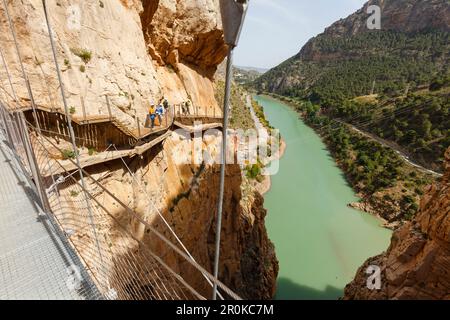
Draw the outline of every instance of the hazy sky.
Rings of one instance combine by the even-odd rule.
[[[336,21],[349,15],[362,7],[367,0],[250,0],[250,5],[240,42],[235,54],[235,65],[268,68],[273,67],[297,53],[310,38],[324,31],[324,29]]]

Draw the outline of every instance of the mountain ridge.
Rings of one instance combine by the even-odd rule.
[[[322,65],[318,66],[314,63],[322,63],[338,62],[342,60],[357,63],[362,54],[374,60],[375,67],[382,63],[395,65],[397,61],[410,56],[414,57],[406,60],[401,66],[414,68],[414,60],[424,60],[418,64],[427,65],[426,70],[417,70],[420,75],[430,73],[435,74],[441,70],[436,70],[448,61],[448,33],[450,29],[450,4],[442,0],[403,0],[397,1],[389,0],[381,1],[371,0],[366,3],[363,8],[326,28],[324,32],[310,39],[297,54],[270,70],[254,82],[255,86],[261,90],[287,95],[299,95],[295,91],[308,89],[315,84],[320,85],[321,77],[325,77]],[[368,30],[366,23],[371,15],[366,13],[369,5],[380,4],[381,10],[381,30]],[[388,75],[389,79],[394,78],[397,86],[411,78],[404,70],[398,80],[394,75]],[[358,90],[358,94],[368,94],[373,81],[368,81]],[[426,55],[417,52],[408,47],[414,45],[414,41],[424,46]],[[383,73],[379,70],[371,77],[382,81]],[[387,60],[391,57],[392,61],[376,61],[384,51]],[[367,67],[357,65],[364,71]],[[438,61],[441,57],[445,61]],[[382,85],[379,89],[385,89]]]

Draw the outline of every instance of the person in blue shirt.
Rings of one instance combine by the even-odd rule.
[[[164,108],[162,104],[159,104],[157,108],[156,109],[156,114],[158,117],[160,127],[162,124],[162,116],[164,113]]]

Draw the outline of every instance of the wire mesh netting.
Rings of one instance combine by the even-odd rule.
[[[13,142],[16,158],[24,160],[18,166],[28,176],[32,176],[33,162],[39,173],[39,183],[45,196],[43,200],[36,196],[37,192],[32,192],[37,202],[41,201],[46,211],[39,210],[39,218],[48,222],[54,235],[54,242],[61,242],[65,251],[54,256],[65,261],[64,268],[57,268],[55,263],[48,261],[48,273],[54,268],[62,271],[60,276],[49,276],[55,284],[58,283],[62,289],[48,289],[49,293],[40,298],[53,298],[50,292],[60,292],[72,284],[77,294],[73,296],[61,294],[57,297],[64,299],[76,298],[85,299],[157,299],[161,300],[182,299],[205,299],[205,293],[210,294],[209,289],[215,281],[228,298],[240,299],[231,290],[217,280],[206,270],[199,265],[176,244],[157,231],[101,184],[102,177],[95,179],[81,168],[68,173],[54,157],[54,150],[59,148],[49,139],[36,133],[36,129],[25,122],[25,117],[20,123],[20,115],[11,115],[3,109],[3,114],[8,120],[9,131],[15,130],[17,138]],[[179,260],[188,262],[187,268],[193,269],[191,274],[198,273],[204,283],[199,284],[197,280],[192,283],[180,275]],[[143,229],[152,234],[153,243],[151,247],[134,234],[136,229]],[[33,151],[32,158],[27,153],[27,143],[26,136]],[[28,256],[26,252],[15,251],[20,260]],[[12,295],[8,293],[5,298],[20,298],[20,294]],[[18,243],[17,239],[6,233],[12,243]],[[112,212],[110,203],[115,203],[118,208]],[[10,265],[8,256],[4,256],[5,265]],[[53,249],[40,245],[41,251]],[[84,179],[84,188],[80,181],[82,171]],[[4,282],[9,282],[9,275],[4,275]],[[29,277],[36,277],[30,272]],[[46,256],[41,252],[40,257]],[[20,278],[21,272],[16,274]]]

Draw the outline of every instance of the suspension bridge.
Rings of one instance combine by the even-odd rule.
[[[26,101],[18,99],[5,58],[1,52],[5,74],[10,88],[2,86],[3,95],[0,101],[0,222],[0,299],[128,299],[137,300],[208,299],[212,291],[222,299],[240,299],[240,297],[198,263],[149,197],[149,208],[157,213],[167,232],[162,232],[149,223],[102,184],[102,177],[96,179],[84,169],[108,161],[121,160],[124,168],[143,189],[124,159],[142,154],[166,140],[177,126],[191,132],[221,127],[222,115],[213,110],[201,113],[197,107],[192,114],[183,113],[179,105],[170,106],[158,128],[146,128],[137,116],[135,128],[113,116],[107,96],[108,114],[92,116],[86,113],[84,103],[82,117],[72,116],[68,109],[47,9],[43,0],[45,15],[64,107],[52,108],[35,105],[33,91],[23,64],[14,24],[9,13],[7,1],[2,0],[29,97]],[[108,126],[121,133],[102,136],[103,144],[116,140],[94,156],[84,158],[77,153],[78,147],[97,141],[101,126]],[[62,139],[73,146],[74,158],[56,159],[55,152],[64,155],[64,151],[54,140]],[[149,245],[138,236],[136,230],[143,230],[152,237],[154,245]],[[198,119],[208,123],[203,126],[192,125]],[[183,273],[174,261],[183,261]],[[193,283],[192,278],[204,280],[200,285],[198,280]],[[111,202],[117,207],[112,213]],[[175,257],[168,261],[167,256]]]

